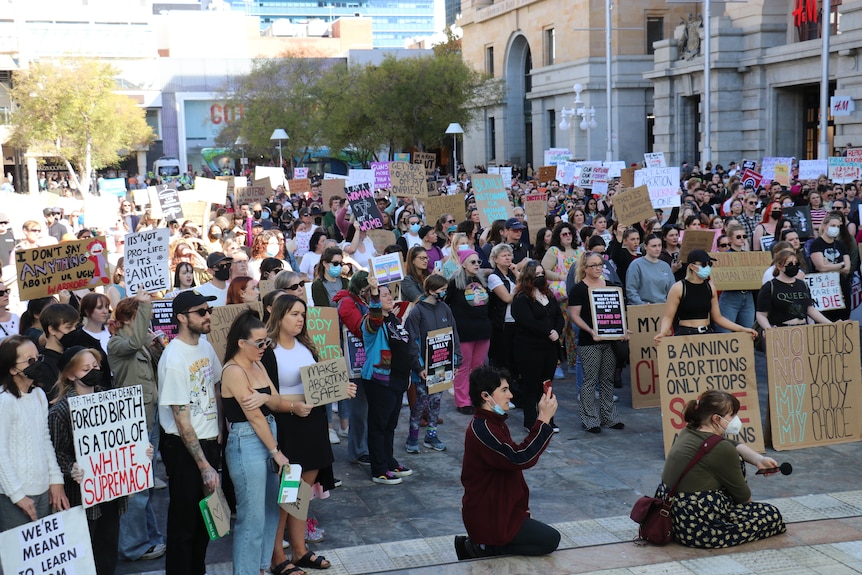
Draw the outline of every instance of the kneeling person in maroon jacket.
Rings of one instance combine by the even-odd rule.
[[[470,375],[469,391],[475,414],[466,432],[461,481],[465,491],[462,500],[462,517],[469,536],[455,536],[455,548],[459,560],[499,555],[546,555],[557,549],[561,534],[553,528],[531,518],[529,510],[529,490],[521,471],[535,465],[553,435],[553,428],[549,423],[557,408],[557,399],[549,388],[541,397],[538,404],[538,418],[523,442],[517,445],[512,439],[506,421],[509,402],[512,397],[506,373],[487,366],[476,368]]]

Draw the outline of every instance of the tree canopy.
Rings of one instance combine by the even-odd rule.
[[[145,112],[128,97],[118,93],[115,78],[117,71],[110,65],[97,61],[81,59],[71,59],[55,62],[35,62],[29,69],[16,72],[13,80],[12,99],[15,105],[12,121],[14,143],[34,153],[58,157],[65,163],[74,183],[83,194],[89,190],[92,169],[110,165],[133,149],[148,145],[153,139],[152,131],[145,121]]]

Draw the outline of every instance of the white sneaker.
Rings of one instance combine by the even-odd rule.
[[[349,427],[344,429],[339,429],[337,433],[339,437],[343,438],[347,438],[349,434]]]
[[[455,394],[454,388],[449,388],[448,391],[449,395],[454,396]]]
[[[334,429],[330,428],[329,429],[329,438],[330,444],[340,444],[341,441],[337,433]]]

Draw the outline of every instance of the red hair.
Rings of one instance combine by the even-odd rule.
[[[230,281],[226,298],[226,304],[239,304],[244,303],[242,295],[242,291],[245,290],[249,282],[253,281],[253,278],[246,276],[239,276]]]
[[[782,209],[781,203],[774,201],[769,203],[763,211],[762,219],[761,224],[765,224],[769,222],[773,206],[777,206],[778,210]]]

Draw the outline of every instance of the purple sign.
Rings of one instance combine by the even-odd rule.
[[[375,189],[387,188],[391,187],[391,182],[389,170],[389,162],[371,162],[370,166],[374,174],[374,181]]]

